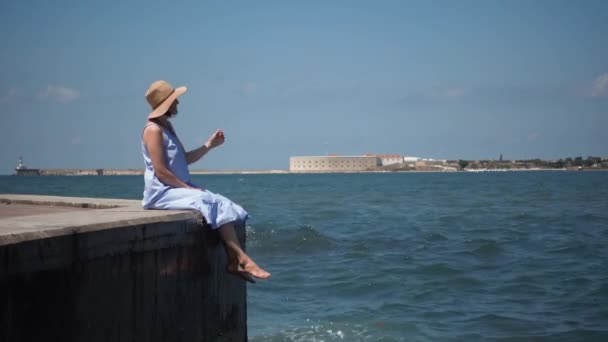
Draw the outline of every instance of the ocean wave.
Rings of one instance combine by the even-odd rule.
[[[348,248],[343,257],[348,260],[354,260],[366,258],[370,256],[372,249],[367,241],[354,241]]]
[[[423,265],[416,268],[415,271],[418,275],[443,276],[452,276],[461,274],[464,271],[451,266],[446,263],[432,263],[434,264]]]
[[[478,257],[483,258],[493,258],[498,256],[504,252],[504,250],[498,241],[490,239],[475,239],[473,240],[466,241],[466,245],[471,247],[470,253]]]
[[[475,278],[471,277],[461,276],[463,277],[456,277],[450,280],[450,286],[454,288],[465,289],[472,289],[480,287],[484,285],[484,282],[481,281]]]
[[[592,245],[583,241],[575,240],[566,241],[560,245],[556,246],[546,251],[550,254],[571,255],[577,256],[593,254],[594,250]],[[604,245],[601,249],[603,250]]]
[[[468,318],[462,321],[462,323],[472,323],[476,326],[484,326],[491,330],[494,336],[499,335],[503,333],[510,334],[514,331],[522,332],[526,331],[531,332],[544,330],[545,323],[539,320],[531,320],[518,317],[509,316],[505,314],[499,314],[491,313],[489,314],[484,314]]]
[[[424,239],[428,241],[441,241],[448,240],[448,238],[444,235],[440,233],[436,232],[432,232],[424,235]]]
[[[254,248],[259,253],[278,255],[287,254],[307,254],[317,252],[331,250],[335,244],[331,238],[323,234],[310,225],[303,225],[291,230],[287,227],[276,227],[256,228],[251,226],[247,231],[247,243],[249,247]]]
[[[300,326],[290,327],[278,332],[250,337],[249,341],[279,342],[288,341],[292,342],[329,341],[378,341],[378,334],[373,334],[364,326],[360,324],[326,322],[316,322],[309,319]],[[384,339],[381,341],[397,341],[394,339]]]
[[[520,282],[514,283],[510,282],[501,286],[496,289],[496,294],[512,295],[513,296],[517,295],[521,296],[525,298],[542,296],[548,294],[548,290],[540,286],[533,283],[526,283]]]

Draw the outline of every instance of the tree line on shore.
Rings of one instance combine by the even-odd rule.
[[[585,168],[608,169],[608,159],[606,158],[591,156],[584,158],[581,155],[576,157],[568,157],[564,159],[554,160],[529,159],[527,160],[459,160],[458,165],[459,169],[464,170],[465,168],[472,169],[527,169],[531,168],[552,169],[576,169]]]

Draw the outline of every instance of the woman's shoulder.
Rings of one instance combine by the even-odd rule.
[[[159,124],[155,122],[151,121],[147,121],[143,128],[144,133],[145,132],[147,131],[154,132],[158,133],[163,131],[163,127]]]
[[[158,125],[152,122],[148,122],[143,128],[142,135],[143,135],[143,139],[146,140],[148,136],[149,137],[154,136],[158,136],[163,134],[163,132],[162,128]]]
[[[146,130],[161,131],[162,129],[159,125],[153,122],[148,122],[144,125],[143,129]]]

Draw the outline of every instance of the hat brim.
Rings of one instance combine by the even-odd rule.
[[[165,114],[168,110],[175,99],[180,96],[187,92],[187,87],[183,86],[181,87],[175,88],[174,92],[170,95],[157,107],[148,115],[148,119],[156,118],[161,116]]]

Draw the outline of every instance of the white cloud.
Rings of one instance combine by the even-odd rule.
[[[593,85],[590,93],[591,97],[599,97],[608,96],[608,73],[605,73],[597,77]]]
[[[467,90],[463,88],[451,88],[446,90],[444,95],[449,98],[459,98],[465,96],[467,92]]]
[[[44,91],[40,92],[38,97],[40,100],[44,100],[49,99],[61,103],[67,103],[72,102],[76,100],[80,97],[80,93],[78,90],[61,86],[52,85],[48,85]]]
[[[403,102],[420,102],[453,101],[461,99],[468,95],[469,95],[470,91],[468,89],[460,87],[432,87],[430,88],[424,89],[407,94],[402,99]]]
[[[529,133],[526,140],[530,143],[537,141],[540,136],[541,135],[537,132],[533,132]]]
[[[1,96],[0,97],[0,103],[8,103],[8,102],[21,96],[22,94],[21,90],[17,88],[11,88],[7,93]]]
[[[245,82],[242,87],[242,91],[243,95],[248,96],[250,96],[255,94],[257,90],[257,84],[254,82]]]

